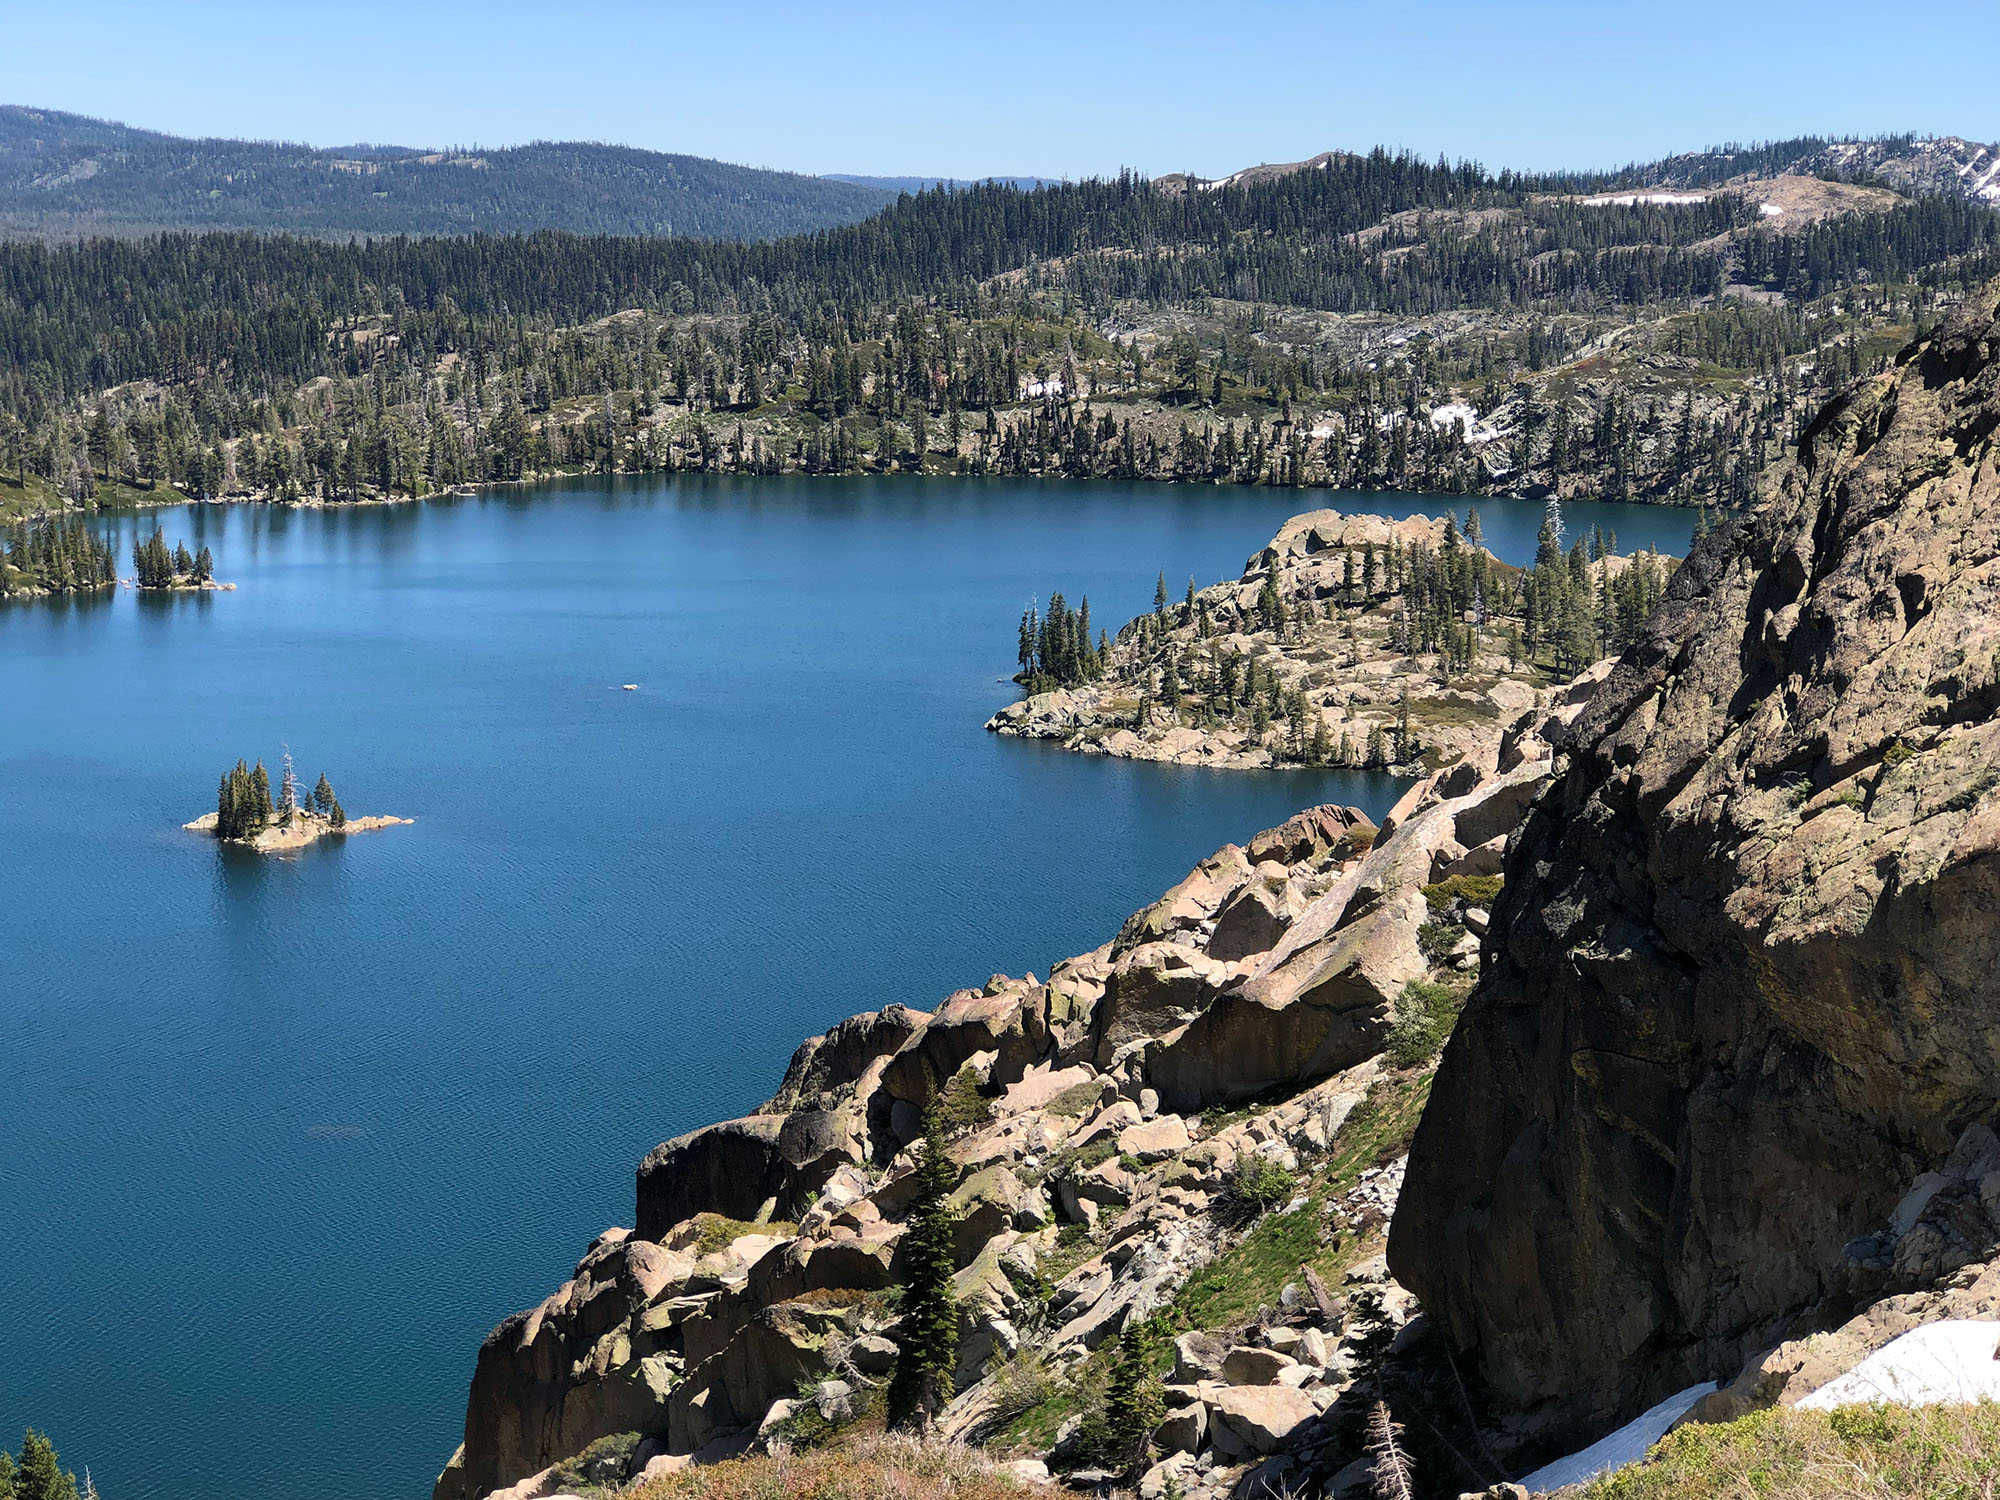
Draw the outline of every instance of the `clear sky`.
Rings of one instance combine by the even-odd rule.
[[[0,0],[0,46],[10,57],[0,101],[67,109],[177,133],[281,138],[318,144],[503,145],[534,139],[598,139],[802,171],[965,176],[1195,170],[1203,175],[1376,143],[1518,167],[1606,166],[1732,139],[1910,130],[2000,140],[2000,0],[1920,3],[1533,3],[1174,3],[791,3],[522,4],[514,0],[324,0],[315,4],[226,0]]]

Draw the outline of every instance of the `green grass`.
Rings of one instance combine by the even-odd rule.
[[[1167,1317],[1174,1328],[1212,1329],[1238,1325],[1254,1317],[1261,1307],[1275,1304],[1285,1283],[1297,1278],[1301,1264],[1310,1265],[1322,1279],[1332,1284],[1351,1265],[1380,1249],[1380,1233],[1335,1239],[1324,1235],[1321,1208],[1328,1198],[1350,1191],[1364,1170],[1387,1163],[1406,1152],[1431,1085],[1429,1071],[1380,1078],[1340,1129],[1333,1152],[1311,1175],[1307,1204],[1296,1212],[1267,1214],[1237,1243],[1192,1277],[1169,1306]]]
[[[1053,1097],[1044,1107],[1044,1113],[1061,1118],[1078,1118],[1095,1105],[1104,1090],[1102,1080],[1094,1077],[1068,1087]]]
[[[759,1222],[735,1220],[711,1212],[696,1215],[695,1222],[699,1230],[695,1245],[697,1255],[708,1255],[722,1250],[739,1238],[751,1234],[764,1234],[784,1237],[797,1234],[797,1224],[781,1221]]]
[[[1594,1482],[1577,1492],[1581,1500],[1992,1500],[2000,1491],[2000,1404],[1982,1401],[1979,1405],[1847,1408],[1824,1414],[1785,1408],[1762,1411],[1725,1425],[1685,1425],[1666,1436],[1647,1462]]]
[[[38,476],[28,475],[24,481],[17,475],[0,474],[0,524],[69,509],[54,484]],[[166,484],[129,485],[119,481],[101,481],[97,487],[94,504],[100,509],[124,509],[156,505],[184,503],[187,497]]]
[[[1296,1278],[1300,1264],[1312,1264],[1323,1278],[1336,1272],[1339,1253],[1322,1243],[1322,1220],[1318,1198],[1296,1212],[1266,1214],[1241,1241],[1191,1278],[1171,1304],[1176,1321],[1189,1328],[1208,1329],[1238,1325],[1254,1317],[1261,1306],[1274,1304],[1285,1283]]]

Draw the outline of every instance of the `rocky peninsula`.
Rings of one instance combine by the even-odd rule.
[[[1320,510],[1293,517],[1244,567],[1240,578],[1165,601],[1125,626],[1105,651],[1084,657],[1063,683],[1024,668],[1028,696],[994,714],[985,727],[1004,736],[1054,740],[1080,752],[1234,769],[1302,764],[1395,767],[1416,775],[1475,756],[1513,720],[1549,701],[1551,688],[1619,643],[1659,595],[1674,560],[1656,556],[1620,557],[1578,539],[1573,556],[1563,553],[1558,519],[1545,533],[1541,565],[1528,573],[1502,562],[1478,542],[1476,510],[1462,532],[1456,518],[1388,518]]]

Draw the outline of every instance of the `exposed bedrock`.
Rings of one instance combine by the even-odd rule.
[[[1990,288],[1938,334],[1824,410],[1762,511],[1699,546],[1671,584],[1666,604],[1575,725],[1550,788],[1509,847],[1482,979],[1445,1053],[1392,1232],[1391,1265],[1477,1363],[1492,1394],[1550,1439],[1603,1426],[1696,1379],[1732,1376],[1746,1355],[1787,1335],[1802,1314],[1834,1315],[1847,1275],[1842,1246],[1886,1219],[1912,1174],[2000,1104],[2000,521],[2000,324]]]
[[[496,1328],[478,1355],[462,1447],[438,1481],[437,1500],[471,1500],[522,1482],[607,1437],[643,1438],[632,1462],[726,1455],[782,1433],[809,1389],[830,1409],[882,1374],[899,1243],[917,1183],[910,1149],[930,1094],[950,1088],[964,1109],[953,1143],[961,1421],[975,1421],[992,1371],[1031,1338],[1055,1361],[1072,1363],[1167,1303],[1234,1230],[1230,1194],[1240,1158],[1297,1166],[1300,1152],[1325,1152],[1369,1087],[1408,982],[1430,974],[1418,933],[1434,916],[1423,890],[1512,826],[1549,776],[1548,742],[1586,699],[1583,689],[1559,693],[1469,760],[1412,786],[1383,832],[1353,808],[1319,807],[1211,856],[1098,949],[1058,963],[1047,978],[997,976],[926,1013],[897,1006],[847,1019],[798,1048],[774,1097],[755,1114],[695,1131],[657,1147],[638,1169],[635,1230],[608,1231],[550,1299]],[[1351,1363],[1330,1348],[1292,1379],[1313,1381],[1319,1397],[1228,1395],[1228,1382],[1200,1396],[1192,1426],[1253,1456],[1344,1389]],[[1248,1116],[1199,1119],[1199,1111],[1256,1097]],[[1079,1227],[1094,1250],[1079,1266],[1067,1251]],[[1456,953],[1444,960],[1455,976],[1477,961]]]

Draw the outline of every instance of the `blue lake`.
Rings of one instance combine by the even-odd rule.
[[[1207,772],[1105,760],[985,735],[980,723],[1010,698],[1017,615],[1057,587],[1110,628],[1150,605],[1155,581],[1232,577],[1289,513],[1311,507],[1442,514],[1447,500],[1181,487],[844,480],[679,481],[580,482],[402,506],[336,510],[194,507],[119,521],[121,560],[137,525],[210,548],[236,593],[13,603],[0,616],[0,1272],[0,1443],[36,1425],[113,1500],[420,1500],[457,1442],[477,1344],[494,1322],[556,1288],[594,1233],[631,1218],[633,1168],[657,1141],[760,1103],[801,1038],[848,1014],[898,1001],[927,1009],[950,990],[1091,948],[1207,852],[1327,799],[1383,812],[1401,785],[1379,774]],[[307,785],[325,769],[350,813],[412,815],[418,822],[277,860],[223,851],[178,826],[212,807],[217,776],[240,756],[275,763],[288,742]],[[1570,506],[1569,526],[1613,525],[1623,547],[1684,551],[1691,515],[1640,507]],[[1483,503],[1487,544],[1513,562],[1532,554],[1539,505]]]

